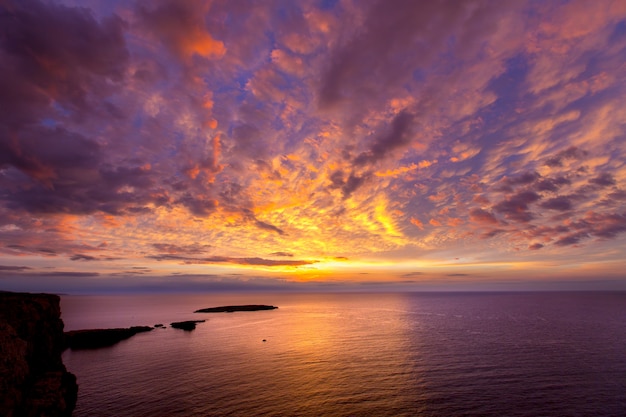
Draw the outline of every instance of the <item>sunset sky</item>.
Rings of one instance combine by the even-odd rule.
[[[0,0],[0,289],[58,291],[165,289],[354,288],[380,289],[567,288],[626,289],[626,1],[526,1],[304,0],[224,1]]]

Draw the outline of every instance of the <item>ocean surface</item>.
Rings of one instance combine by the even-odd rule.
[[[66,330],[164,324],[182,320],[207,319],[191,332],[168,328],[137,335],[110,348],[87,351],[66,351],[63,356],[67,368],[78,376],[79,396],[74,416],[520,416],[626,416],[626,293],[590,293],[459,293],[249,294],[62,296],[62,315]],[[229,304],[269,304],[279,306],[278,310],[194,315],[195,309]]]

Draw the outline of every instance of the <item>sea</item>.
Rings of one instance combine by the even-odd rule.
[[[94,350],[66,350],[62,356],[67,369],[78,377],[79,391],[75,416],[491,416],[626,416],[626,292],[561,292],[467,293],[242,293],[62,296],[61,307],[66,330],[122,327],[163,324],[167,327],[136,335],[113,346]],[[199,308],[243,304],[265,304],[279,306],[277,310],[208,314],[192,313]],[[193,332],[170,328],[170,322],[206,319]]]

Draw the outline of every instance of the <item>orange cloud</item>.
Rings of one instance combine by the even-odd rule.
[[[210,2],[188,1],[183,2],[169,0],[162,0],[154,9],[149,9],[142,5],[138,8],[142,23],[151,33],[158,42],[163,42],[172,52],[188,61],[196,55],[208,59],[222,58],[226,52],[226,48],[223,42],[213,38],[206,28],[204,17],[209,12]]]
[[[433,226],[440,226],[442,225],[441,222],[436,219],[432,218],[433,219],[430,219],[429,223]]]
[[[410,222],[416,226],[421,230],[425,229],[424,228],[423,223],[418,219],[412,217],[410,220]]]
[[[220,58],[227,52],[223,42],[213,39],[210,34],[200,28],[193,28],[188,38],[181,42],[181,50],[188,58],[195,54],[207,58]]]

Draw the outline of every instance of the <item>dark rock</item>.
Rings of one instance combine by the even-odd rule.
[[[271,310],[279,308],[275,306],[265,305],[238,305],[236,306],[225,306],[213,307],[201,309],[194,311],[194,313],[210,313],[227,312],[229,313],[237,311],[250,311]]]
[[[71,416],[76,403],[78,387],[75,376],[67,371],[60,356],[64,348],[63,322],[60,318],[60,300],[58,296],[49,294],[35,294],[0,292],[0,415],[8,417],[30,417],[41,416],[56,417]]]
[[[155,324],[154,327],[157,328],[161,328],[166,327],[162,324]]]
[[[67,346],[73,350],[86,349],[94,349],[111,346],[123,340],[130,338],[136,334],[153,330],[153,328],[148,326],[134,326],[129,328],[97,329],[90,329],[71,331],[65,333],[66,337]]]
[[[181,329],[187,331],[191,331],[195,329],[196,327],[196,323],[201,323],[206,321],[204,320],[192,320],[188,321],[176,322],[170,323],[171,328]]]

